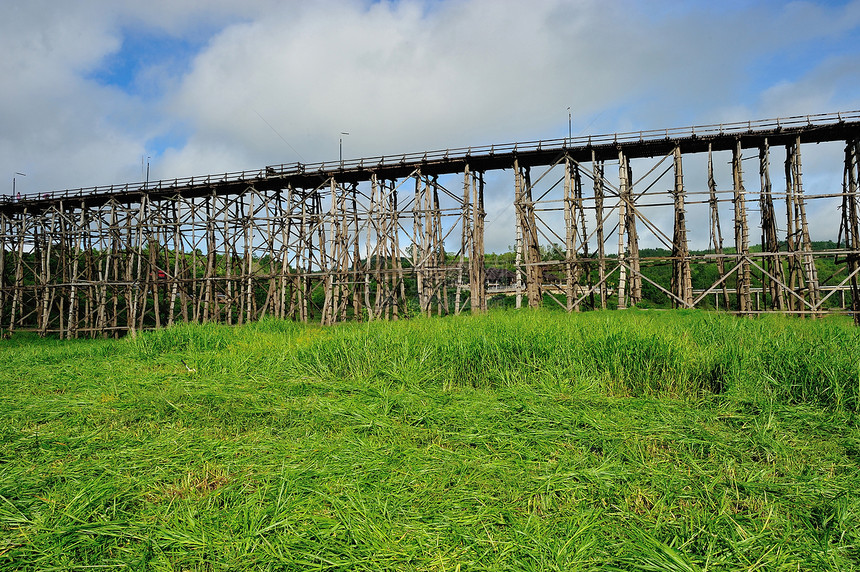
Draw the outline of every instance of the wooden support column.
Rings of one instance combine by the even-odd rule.
[[[234,286],[234,269],[236,249],[234,243],[236,237],[231,224],[239,216],[239,205],[240,197],[222,197],[222,239],[221,248],[223,252],[222,259],[218,266],[223,263],[223,278],[218,279],[223,285],[217,289],[216,300],[216,322],[221,320],[222,303],[225,322],[229,325],[233,325],[233,317],[235,293]],[[235,206],[237,212],[230,214],[231,206]]]
[[[781,258],[778,254],[779,250],[779,243],[775,212],[772,197],[772,187],[769,174],[770,160],[769,144],[766,138],[759,149],[759,155],[761,186],[760,205],[761,215],[762,245],[764,252],[771,254],[762,261],[764,267],[771,276],[764,276],[764,282],[767,286],[767,293],[770,297],[769,308],[774,310],[783,311],[786,307],[786,301],[784,285],[785,281]]]
[[[43,226],[42,239],[45,243],[41,251],[42,265],[41,263],[40,281],[43,287],[41,293],[41,298],[39,302],[41,309],[39,325],[39,333],[41,337],[47,335],[51,318],[51,308],[53,287],[52,278],[53,231],[57,216],[55,209],[51,208],[50,211],[43,214]]]
[[[842,219],[841,228],[845,241],[845,247],[849,252],[846,257],[848,275],[850,276],[851,308],[855,325],[860,327],[860,279],[857,274],[860,269],[860,211],[860,200],[858,200],[858,185],[860,185],[860,139],[846,141],[843,182]]]
[[[628,171],[623,153],[619,148],[619,179],[620,199],[618,204],[619,212],[617,257],[619,265],[619,276],[617,309],[627,309],[627,281],[628,275],[627,262],[628,252],[625,237],[627,214],[627,204],[625,197],[629,195],[628,186]]]
[[[719,274],[720,286],[722,291],[724,307],[727,311],[731,308],[727,284],[725,277],[725,261],[723,247],[723,238],[721,233],[719,209],[713,166],[712,146],[709,142],[708,151],[708,177],[709,199],[710,225],[710,243],[714,252],[717,256],[717,265]],[[715,295],[715,308],[719,310],[719,297]]]
[[[574,166],[569,156],[565,154],[564,193],[564,213],[566,234],[565,249],[565,267],[566,281],[565,285],[566,307],[567,312],[579,311],[579,305],[575,303],[579,288],[579,280],[577,262],[577,224],[575,194],[573,188],[575,184],[572,172]]]
[[[133,256],[134,262],[131,273],[135,287],[133,298],[132,310],[130,314],[132,324],[130,333],[134,336],[138,330],[143,330],[146,305],[146,300],[150,285],[149,272],[144,272],[144,251],[146,228],[147,224],[150,198],[149,194],[143,194],[137,216],[134,222],[134,233]]]
[[[742,168],[742,150],[740,138],[733,149],[732,166],[734,186],[734,197],[735,245],[737,258],[741,265],[737,272],[737,287],[738,309],[741,314],[751,311],[750,286],[749,240],[748,235],[747,210],[745,203],[745,190],[743,185]]]
[[[818,275],[814,260],[810,235],[807,222],[805,202],[802,181],[802,170],[800,146],[800,136],[796,137],[795,143],[788,146],[788,159],[791,182],[795,221],[793,226],[795,233],[799,233],[799,252],[800,264],[804,277],[808,302],[812,307],[816,308],[821,300],[819,286]]]
[[[581,286],[584,281],[587,288],[592,291],[590,295],[590,302],[592,310],[595,306],[594,302],[593,283],[591,272],[591,266],[588,239],[589,235],[586,224],[585,201],[584,202],[582,179],[579,163],[574,163],[574,199],[576,207],[578,211],[578,224],[579,238],[578,242],[581,246],[582,250],[582,261],[577,265],[578,281]],[[579,296],[578,290],[574,290],[574,296]],[[577,304],[577,311],[580,306]]]
[[[2,329],[5,319],[5,314],[10,287],[7,278],[7,253],[13,253],[13,243],[10,231],[11,226],[5,213],[0,212],[0,329]]]
[[[353,219],[346,195],[347,191],[332,177],[330,181],[331,205],[329,216],[329,241],[330,251],[327,259],[326,278],[326,292],[323,312],[322,323],[326,325],[345,320],[347,316],[347,311],[353,289],[351,287],[352,274],[350,261],[352,250],[349,236]]]
[[[626,290],[629,286],[629,293],[630,305],[635,306],[641,299],[641,276],[638,241],[638,233],[636,227],[636,217],[635,204],[632,186],[632,170],[629,164],[629,160],[619,148],[619,188],[620,192],[619,211],[619,249],[618,253],[621,275],[619,282],[619,309],[627,308]],[[627,236],[626,243],[624,239],[625,232]],[[629,276],[627,272],[629,267]]]
[[[460,225],[460,248],[458,254],[458,260],[456,276],[455,315],[459,315],[461,311],[461,298],[465,287],[464,280],[464,274],[468,274],[469,266],[467,266],[466,259],[471,248],[470,242],[472,237],[473,219],[473,210],[471,202],[471,190],[472,184],[469,164],[467,163],[464,168],[463,179],[463,190],[461,206]],[[464,302],[463,310],[466,304]]]
[[[253,305],[255,284],[254,283],[254,270],[253,251],[254,247],[252,226],[255,210],[255,200],[256,190],[251,186],[246,192],[248,199],[247,210],[244,204],[240,203],[241,226],[243,237],[244,260],[242,266],[240,305],[238,316],[239,324],[253,321],[255,313]]]
[[[598,162],[595,155],[595,151],[592,149],[593,190],[595,202],[596,233],[597,241],[598,273],[600,300],[601,309],[606,309],[606,305],[608,296],[608,289],[606,283],[606,265],[603,206],[604,200],[604,165],[603,161]]]
[[[580,260],[579,251],[582,247],[584,260],[588,260],[589,256],[582,189],[582,180],[578,164],[566,155],[565,160],[564,193],[564,208],[566,235],[565,250],[565,272],[566,276],[565,291],[567,312],[580,311],[580,305],[577,301],[582,288],[582,278],[584,272],[589,283],[588,268]]]
[[[530,170],[528,166],[521,167],[515,158],[516,188],[516,201],[517,219],[520,238],[520,258],[523,269],[517,271],[524,274],[526,293],[530,309],[540,307],[542,300],[542,270],[540,265],[541,259],[530,178]],[[521,294],[518,286],[518,300]]]
[[[514,165],[515,191],[514,205],[516,213],[515,222],[515,303],[516,310],[521,308],[525,281],[525,273],[523,265],[524,257],[524,241],[523,216],[521,212],[523,199],[523,178],[519,166],[518,160],[515,158]]]
[[[170,215],[169,226],[172,236],[174,254],[174,258],[170,276],[168,276],[168,281],[170,292],[168,311],[168,326],[173,325],[177,299],[180,291],[180,276],[181,268],[180,263],[185,261],[185,257],[182,238],[180,232],[180,218],[179,211],[181,198],[177,196],[168,202]],[[180,305],[183,309],[184,321],[188,322],[188,317],[184,287],[180,299]]]
[[[352,306],[352,318],[357,320],[362,318],[362,292],[363,282],[360,278],[362,273],[360,253],[360,230],[357,194],[357,183],[352,182],[347,190],[351,203],[349,224],[347,228],[346,237],[350,246],[351,253],[348,257],[347,268],[349,272],[349,287],[351,292]],[[343,315],[346,320],[346,311]]]
[[[679,300],[683,300],[683,307],[690,308],[693,304],[692,281],[685,218],[685,193],[683,183],[682,154],[679,145],[674,148],[674,166],[675,182],[673,194],[674,198],[674,212],[675,218],[673,240],[673,259],[672,290]],[[678,300],[673,300],[673,306],[678,307]]]
[[[76,229],[74,226],[70,229],[70,238],[74,237],[74,245],[71,271],[71,275],[67,327],[67,332],[66,337],[70,339],[78,336],[78,319],[79,315],[78,301],[79,267],[82,249],[84,230],[86,227],[86,207],[82,200],[80,207],[80,219]]]
[[[211,319],[217,319],[216,312],[217,305],[216,278],[217,248],[215,236],[214,202],[216,198],[213,190],[212,194],[205,197],[206,215],[206,248],[207,258],[206,267],[203,279],[205,287],[202,298],[203,308],[202,322],[207,322]]]
[[[471,173],[472,200],[473,210],[473,225],[471,230],[470,251],[470,269],[469,273],[470,283],[470,304],[472,314],[487,312],[486,281],[486,273],[484,261],[484,222],[485,218],[484,203],[484,185],[483,172]]]
[[[14,331],[16,324],[16,319],[22,303],[24,271],[24,250],[25,238],[29,212],[26,206],[18,218],[17,231],[17,252],[15,258],[15,280],[13,288],[12,302],[10,311],[9,328],[10,333]]]

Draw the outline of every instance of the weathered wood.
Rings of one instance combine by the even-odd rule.
[[[579,283],[579,278],[577,270],[577,224],[575,194],[573,188],[575,184],[571,170],[576,167],[567,155],[565,156],[564,171],[564,213],[566,234],[565,253],[566,289],[565,287],[566,307],[567,312],[579,311],[579,305],[575,303],[575,296],[578,291]]]
[[[720,218],[717,194],[717,189],[714,174],[712,149],[709,144],[708,153],[708,177],[710,224],[710,242],[709,249],[712,248],[717,257],[717,265],[725,309],[730,309],[730,300],[726,280],[725,261],[723,249],[723,241],[720,224]],[[715,307],[719,310],[719,298],[715,297]]]
[[[732,153],[733,193],[734,217],[736,259],[740,264],[737,275],[737,283],[736,287],[738,311],[743,314],[752,310],[750,300],[750,287],[751,275],[749,259],[749,229],[747,220],[746,193],[743,183],[742,156],[742,148],[739,139]]]
[[[674,225],[672,263],[673,261],[672,289],[677,299],[673,300],[673,305],[688,308],[692,307],[693,299],[693,292],[687,235],[685,211],[685,194],[683,180],[682,157],[680,147],[676,147],[674,151],[674,164],[675,182],[673,191],[675,220]],[[683,300],[683,304],[679,304],[678,300]]]
[[[473,212],[473,219],[470,258],[470,304],[472,314],[487,312],[486,275],[484,260],[485,249],[484,240],[485,213],[484,208],[484,182],[483,173],[472,173],[471,180]]]
[[[839,241],[844,237],[845,247],[851,252],[846,256],[847,270],[850,279],[851,301],[851,308],[855,325],[860,325],[860,279],[857,274],[860,270],[860,214],[858,210],[860,203],[858,199],[858,184],[860,184],[860,140],[848,140],[845,145],[845,153],[843,177],[842,217]]]
[[[596,160],[594,151],[592,149],[593,189],[595,207],[596,232],[598,267],[598,286],[600,294],[600,308],[605,310],[607,306],[608,290],[606,283],[607,276],[606,271],[605,237],[604,232],[604,221],[605,221],[603,209],[604,199],[604,162]]]
[[[790,172],[792,180],[792,191],[791,195],[793,199],[795,218],[794,225],[795,231],[800,233],[800,263],[804,276],[809,304],[814,308],[819,307],[820,295],[817,270],[812,254],[812,245],[806,215],[806,203],[803,190],[802,179],[801,153],[800,148],[801,144],[799,136],[789,150]]]
[[[761,186],[760,201],[762,238],[762,246],[764,251],[774,253],[774,257],[766,258],[764,262],[769,275],[763,279],[770,297],[769,308],[782,312],[786,306],[786,300],[784,286],[785,281],[782,261],[779,255],[779,243],[774,206],[772,196],[772,187],[769,173],[770,167],[770,152],[768,142],[766,138],[759,150],[759,155]]]
[[[394,166],[389,160],[288,175],[275,170],[254,177],[154,185],[143,189],[11,201],[0,199],[0,326],[68,337],[130,333],[182,322],[246,323],[268,315],[329,324],[349,319],[397,319],[406,314],[407,292],[416,282],[420,311],[425,314],[484,312],[488,304],[484,257],[484,172],[496,168],[513,169],[516,218],[516,283],[508,291],[534,308],[547,296],[569,311],[605,306],[617,283],[618,308],[639,303],[644,281],[679,307],[693,307],[715,295],[720,307],[750,314],[776,309],[813,317],[827,311],[849,291],[853,313],[860,314],[860,257],[857,148],[857,128],[844,122],[820,126],[711,133],[705,137],[658,137],[558,149],[468,154],[458,159],[404,159]],[[801,145],[822,140],[846,141],[843,192],[816,195],[803,192]],[[823,252],[813,250],[807,201],[842,196],[840,246]],[[781,245],[769,168],[771,144],[786,147],[786,247]],[[756,149],[759,161],[761,223],[748,219],[741,160],[743,149]],[[710,213],[710,245],[708,253],[691,255],[688,243],[694,204],[706,205]],[[661,188],[650,189],[674,167],[671,201],[658,206],[673,208],[673,232],[661,227],[667,218],[648,214]],[[708,151],[708,190],[700,192],[681,167],[685,154]],[[714,181],[713,150],[732,151],[733,189],[720,192]],[[671,155],[675,160],[647,187],[632,179],[631,158],[661,157],[639,181],[646,179]],[[724,252],[720,227],[720,201],[734,204],[734,251]],[[716,265],[717,280],[692,290],[692,265]],[[820,285],[815,261],[825,255],[838,260],[838,275]],[[663,245],[640,257],[638,225],[643,225]],[[444,187],[446,172],[462,175],[462,190],[453,193]],[[605,162],[618,160],[618,188],[604,177]],[[750,224],[761,231],[761,252],[749,245]],[[665,285],[650,270],[661,265],[673,267]],[[618,232],[618,253],[605,253],[613,232]],[[582,177],[592,177],[593,191],[584,197]],[[415,181],[415,193],[399,193],[400,186]],[[554,183],[545,178],[563,168],[565,173]],[[554,246],[564,242],[564,255],[560,261]],[[737,301],[729,305],[728,288],[734,289]],[[547,168],[532,180],[532,169],[541,166]],[[411,253],[411,264],[402,265],[405,253]]]

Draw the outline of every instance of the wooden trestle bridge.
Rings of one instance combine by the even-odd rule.
[[[395,319],[411,313],[485,312],[489,298],[485,262],[485,179],[501,180],[501,170],[513,173],[510,195],[515,214],[513,280],[506,288],[520,305],[559,304],[570,312],[593,307],[625,308],[642,303],[643,287],[659,292],[677,309],[713,304],[742,315],[770,311],[814,315],[844,311],[860,317],[860,197],[860,111],[760,121],[500,145],[312,164],[287,164],[228,174],[60,191],[0,199],[0,329],[27,329],[63,337],[117,335],[184,322],[244,323],[269,315],[328,324],[349,319]],[[804,189],[800,152],[811,144],[834,142],[843,182],[832,188]],[[813,248],[807,211],[813,200],[832,214],[826,232],[839,237],[828,249]],[[693,231],[707,239],[708,249],[690,250],[687,227],[695,208],[701,221]],[[684,178],[683,159],[700,165],[695,187]],[[771,179],[771,156],[784,160],[784,175]],[[646,257],[639,249],[645,235],[661,247]],[[833,259],[831,276],[819,276],[820,259]],[[540,245],[554,244],[561,255],[549,260]],[[634,179],[633,161],[647,161],[643,176]],[[730,167],[718,188],[715,172]]]

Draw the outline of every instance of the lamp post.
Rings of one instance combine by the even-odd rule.
[[[347,132],[341,132],[341,136],[339,139],[339,155],[341,165],[343,162],[343,153],[342,151],[343,147],[342,142],[343,144],[343,135],[349,135],[349,133]]]
[[[15,172],[15,176],[13,176],[13,191],[12,196],[14,200],[16,197],[16,176],[26,176],[26,174],[18,172]]]
[[[569,120],[568,125],[569,123],[569,130],[568,139],[570,140],[572,137],[572,120],[571,109],[569,105],[567,109],[568,110]]]

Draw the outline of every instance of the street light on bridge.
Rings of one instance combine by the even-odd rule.
[[[16,198],[16,176],[26,176],[26,174],[18,172],[15,172],[15,176],[13,176],[13,191],[12,195],[13,199]]]
[[[343,135],[347,135],[348,137],[349,133],[347,132],[341,132],[341,136],[339,140],[339,148],[340,152],[339,153],[340,163],[343,163],[343,153],[342,151],[343,147],[342,142],[343,144]]]

